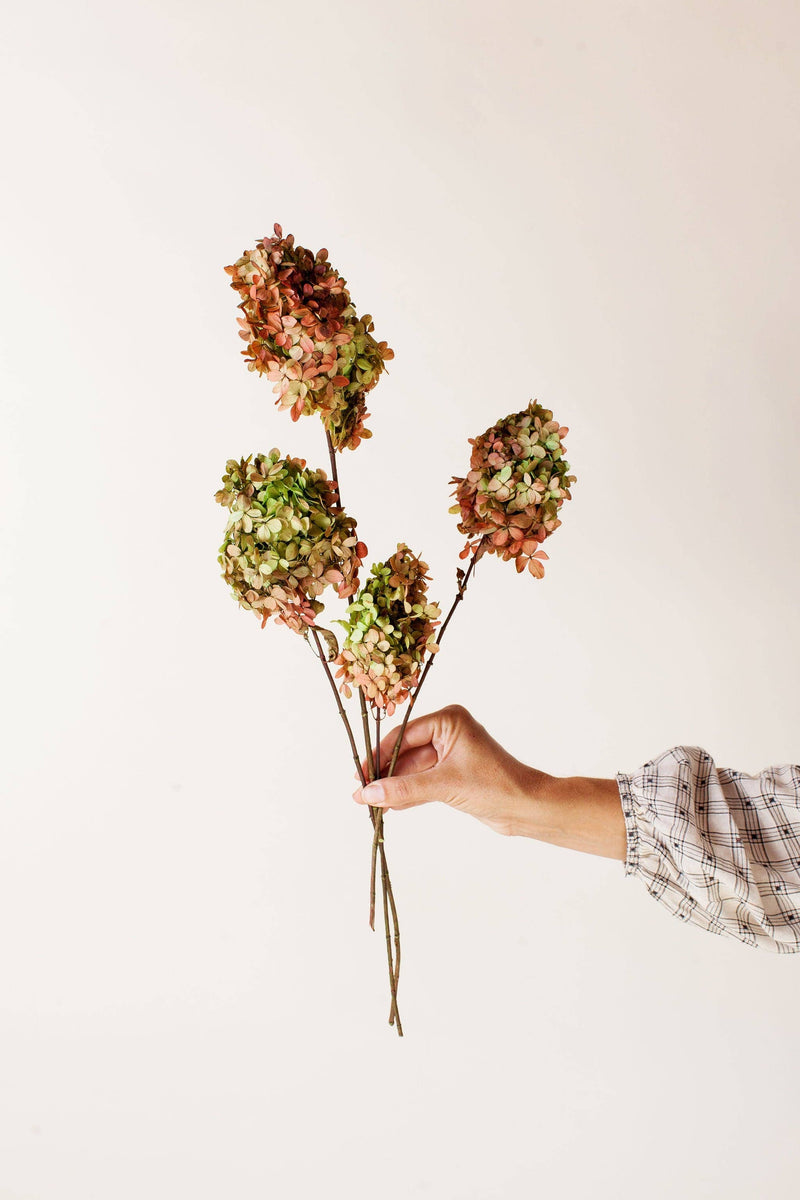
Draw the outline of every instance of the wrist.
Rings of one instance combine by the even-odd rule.
[[[526,767],[512,822],[511,835],[530,837],[550,844],[625,861],[627,846],[626,827],[616,780],[590,777],[557,777]]]

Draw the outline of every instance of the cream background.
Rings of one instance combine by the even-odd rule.
[[[384,949],[365,924],[370,827],[351,799],[351,765],[326,685],[305,646],[237,610],[216,574],[223,515],[212,499],[227,457],[274,446],[325,465],[321,426],[274,410],[269,384],[244,370],[225,266],[278,221],[303,244],[328,251],[397,357],[372,397],[374,439],[341,463],[343,493],[374,556],[407,539],[432,565],[435,595],[449,603],[460,537],[448,512],[450,476],[465,469],[468,437],[537,397],[572,429],[566,444],[577,480],[541,584],[488,561],[453,625],[420,709],[462,701],[516,754],[554,773],[612,775],[681,742],[702,745],[723,765],[750,771],[798,759],[798,271],[800,14],[794,3],[329,3],[148,2],[119,6],[23,4],[3,16],[3,543],[5,755],[0,850],[0,1192],[2,1200],[338,1199],[787,1198],[798,1194],[798,958],[777,958],[681,925],[614,862],[531,842],[512,842],[436,805],[388,818],[388,847],[402,921],[404,1041],[388,1028]]]

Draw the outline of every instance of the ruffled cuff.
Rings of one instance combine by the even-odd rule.
[[[624,876],[628,876],[634,873],[639,869],[640,861],[640,838],[638,825],[635,817],[631,775],[618,771],[616,778],[620,796],[626,831],[627,849],[624,864]]]

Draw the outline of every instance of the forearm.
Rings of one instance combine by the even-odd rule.
[[[527,768],[514,808],[510,832],[516,836],[524,836],[563,847],[625,861],[627,849],[626,829],[617,780],[588,777],[556,777]]]

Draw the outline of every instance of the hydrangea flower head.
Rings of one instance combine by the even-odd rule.
[[[400,542],[395,553],[384,563],[373,564],[368,581],[348,608],[347,620],[338,622],[346,629],[346,639],[336,662],[341,691],[349,698],[353,687],[359,688],[374,707],[391,715],[397,705],[403,703],[419,679],[419,672],[426,655],[438,651],[434,631],[439,622],[440,607],[427,599],[428,566]]]
[[[335,449],[354,448],[372,433],[365,428],[367,395],[394,354],[385,341],[377,342],[371,333],[374,327],[370,314],[358,317],[343,277],[329,264],[325,248],[315,253],[295,244],[293,235],[283,236],[281,225],[274,224],[274,237],[265,237],[224,270],[232,277],[231,285],[241,295],[240,335],[248,345],[243,353],[249,370],[264,374],[275,383],[276,405],[289,410],[293,419],[318,411]]]
[[[341,598],[351,597],[358,589],[358,572],[368,548],[356,538],[356,522],[338,506],[337,490],[322,471],[309,469],[304,459],[282,458],[277,448],[268,454],[228,461],[221,488],[214,496],[230,513],[218,560],[223,569],[223,577],[241,606],[258,614],[263,628],[270,616],[298,633],[311,625],[324,606],[318,598],[325,588],[332,585]]]
[[[528,567],[532,575],[542,579],[544,572],[543,559],[549,558],[540,545],[561,523],[558,513],[564,501],[571,498],[570,487],[577,477],[569,474],[569,464],[564,457],[563,439],[569,431],[554,420],[551,412],[533,400],[526,410],[508,416],[476,438],[469,439],[472,449],[469,473],[463,478],[452,478],[458,503],[449,510],[461,516],[458,528],[468,539],[460,557],[493,553],[506,561],[513,559],[518,573]]]

